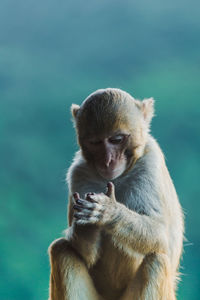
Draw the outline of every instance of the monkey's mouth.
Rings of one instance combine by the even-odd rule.
[[[124,168],[97,168],[97,172],[98,172],[100,176],[107,180],[112,180],[118,177],[124,172]]]

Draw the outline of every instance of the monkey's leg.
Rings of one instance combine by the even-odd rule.
[[[101,299],[96,290],[93,284],[93,282],[83,261],[78,255],[67,240],[63,238],[56,240],[50,245],[49,249],[50,261],[51,265],[50,286],[50,295],[49,300],[99,300]]]
[[[140,267],[136,276],[134,280],[128,287],[123,296],[120,300],[176,300],[174,286],[174,279],[173,275],[171,271],[170,264],[168,258],[165,254],[151,254],[146,257]]]

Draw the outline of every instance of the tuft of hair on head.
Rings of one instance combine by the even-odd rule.
[[[72,116],[76,119],[78,111],[79,111],[80,107],[80,106],[76,104],[72,104],[71,106],[71,110]]]

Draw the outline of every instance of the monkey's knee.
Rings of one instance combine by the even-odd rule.
[[[152,253],[154,254],[150,254],[145,257],[144,262],[149,265],[152,264],[156,264],[158,266],[165,266],[163,265],[167,264],[167,259],[168,261],[167,255],[163,254],[162,254]]]
[[[159,277],[164,278],[170,276],[171,271],[170,262],[168,256],[165,254],[159,254],[155,253],[157,254],[151,254],[145,257],[144,262],[143,261],[146,276],[151,277]]]
[[[55,259],[62,253],[66,251],[67,251],[67,250],[69,246],[69,242],[64,238],[61,238],[57,239],[51,243],[48,249],[48,251],[50,258],[54,259],[55,257]]]
[[[52,242],[52,243],[49,247],[49,254],[51,267],[51,271],[55,274],[62,273],[68,270],[73,270],[71,269],[77,270],[77,264],[83,264],[76,252],[72,247],[67,239],[63,238],[61,238]]]
[[[170,300],[175,300],[174,277],[172,271],[170,260],[166,254],[151,254],[146,256],[143,262],[143,266],[141,266],[141,277],[139,276],[143,283],[142,286],[142,292],[144,299],[150,299],[152,298],[148,298],[150,294],[153,295],[152,299]]]
[[[68,240],[64,238],[60,238],[52,243],[49,248],[49,253],[51,265],[50,291],[50,296],[49,300],[75,300],[73,299],[82,300],[100,300],[99,296],[93,284],[92,279],[89,274],[86,265],[83,260],[79,255],[73,248]]]
[[[52,270],[57,270],[56,274],[61,272],[61,273],[68,270],[72,270],[77,271],[84,264],[81,258],[75,250],[67,239],[63,238],[56,239],[58,240],[53,241],[48,250],[50,259],[51,269]]]

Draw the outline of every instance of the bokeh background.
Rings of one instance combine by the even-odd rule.
[[[186,238],[182,263],[181,264],[182,280],[179,285],[178,300],[199,300],[200,296],[200,200],[199,166],[200,126],[200,4],[199,0],[170,0],[166,1],[152,0],[86,0],[0,0],[0,7],[0,237],[0,300],[43,300],[48,298],[49,265],[47,251],[48,246],[52,240],[61,236],[62,230],[66,227],[67,189],[65,182],[65,174],[72,160],[74,152],[77,148],[70,113],[70,106],[72,102],[79,104],[90,93],[99,88],[110,87],[120,87],[140,99],[153,96],[156,101],[156,116],[153,120],[152,131],[164,151],[169,169],[185,212],[186,226]]]

